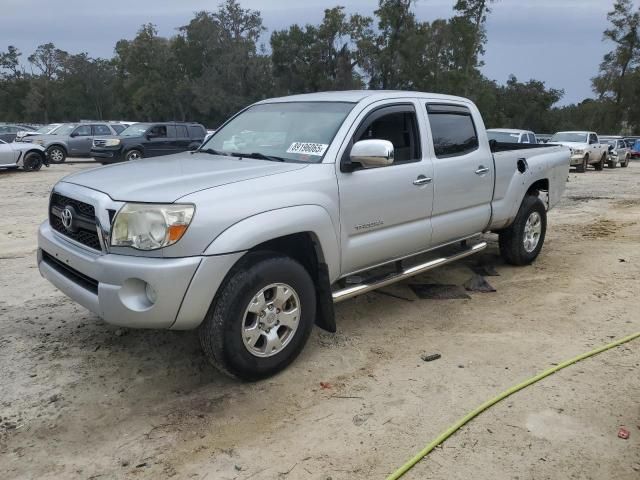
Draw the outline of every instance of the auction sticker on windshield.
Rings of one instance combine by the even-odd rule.
[[[286,153],[301,154],[311,155],[318,156],[322,156],[325,152],[328,147],[328,144],[311,143],[301,142],[293,142],[290,146],[286,151]]]

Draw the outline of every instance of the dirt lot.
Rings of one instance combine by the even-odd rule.
[[[0,219],[0,473],[1,479],[152,479],[382,479],[454,421],[490,397],[556,363],[623,336],[640,331],[640,162],[628,168],[571,175],[563,204],[550,214],[547,242],[536,264],[518,269],[498,263],[499,276],[488,279],[497,290],[462,300],[419,300],[402,284],[337,305],[339,333],[332,335],[316,330],[301,357],[286,372],[261,383],[241,384],[219,375],[203,358],[194,332],[128,331],[109,326],[62,295],[40,277],[35,266],[36,227],[45,216],[49,189],[60,177],[89,165],[54,166],[37,173],[0,172],[2,215]],[[640,344],[638,340],[582,362],[507,399],[466,426],[407,475],[408,479],[640,479]],[[476,258],[421,277],[430,282],[463,284]],[[495,236],[488,236],[491,243],[483,258],[494,262],[497,251]],[[442,353],[440,360],[424,363],[421,353]],[[629,440],[616,438],[622,424],[632,432]]]

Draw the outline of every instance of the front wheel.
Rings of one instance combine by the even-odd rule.
[[[588,163],[588,155],[586,155],[583,159],[581,164],[577,165],[576,168],[576,172],[581,173],[585,173],[587,169]]]
[[[125,160],[127,161],[131,161],[138,160],[143,158],[142,153],[142,152],[136,149],[133,149],[128,151],[125,155]]]
[[[245,380],[252,381],[270,376],[284,369],[299,355],[311,332],[315,320],[316,300],[314,284],[307,270],[299,263],[291,258],[275,253],[250,253],[231,272],[220,289],[199,331],[200,342],[206,356],[213,365],[225,374]]]
[[[39,171],[43,164],[43,157],[39,153],[33,152],[29,152],[25,157],[23,161],[23,170],[28,171]]]
[[[57,164],[65,162],[67,155],[65,150],[61,147],[57,146],[53,146],[48,149],[47,152],[48,157],[51,163],[55,163]]]
[[[514,223],[508,228],[500,232],[499,237],[499,242],[500,252],[503,258],[509,263],[513,265],[526,265],[531,263],[536,259],[540,252],[544,242],[546,231],[547,221],[545,205],[539,197],[531,195],[527,195],[524,199],[516,216]]]

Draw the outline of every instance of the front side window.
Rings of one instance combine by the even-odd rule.
[[[595,144],[597,143],[597,139],[596,135],[592,134],[590,134],[589,137],[589,143],[591,144]]]
[[[167,136],[167,127],[164,125],[155,125],[150,129],[148,133],[151,137],[156,138],[166,138]]]
[[[138,123],[126,128],[120,135],[124,137],[140,137],[144,135],[151,126],[150,124]]]
[[[233,118],[217,131],[200,148],[205,151],[209,149],[226,155],[276,158],[287,161],[315,163],[320,162],[344,120],[353,107],[354,103],[340,102],[284,102],[253,105]]]
[[[427,105],[428,114],[436,157],[441,158],[464,155],[472,152],[479,148],[479,144],[477,134],[470,110],[465,107],[449,105]]]
[[[420,145],[416,114],[413,106],[394,106],[392,107],[385,107],[370,114],[357,131],[353,139],[354,143],[358,141],[371,139],[386,140],[392,143],[394,148],[394,164],[421,160]]]
[[[74,133],[77,136],[90,136],[91,134],[91,126],[89,125],[82,125],[75,130]]]

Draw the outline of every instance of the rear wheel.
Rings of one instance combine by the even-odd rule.
[[[67,155],[66,151],[62,147],[58,146],[52,146],[47,149],[47,154],[51,163],[55,163],[57,164],[65,162]]]
[[[125,155],[125,160],[128,161],[133,161],[138,160],[143,158],[141,150],[133,149],[128,151]]]
[[[545,205],[539,197],[531,195],[527,195],[524,199],[516,216],[514,223],[508,228],[499,233],[499,239],[500,253],[507,262],[514,265],[527,265],[534,261],[540,253],[545,239],[547,219]]]
[[[224,373],[245,380],[256,380],[270,376],[285,368],[299,355],[311,332],[315,320],[316,300],[314,284],[307,270],[299,263],[291,258],[275,253],[250,254],[234,268],[219,291],[199,331],[200,340],[205,354],[212,364]]]
[[[606,159],[606,155],[603,154],[601,158],[600,162],[594,165],[595,170],[600,171],[602,171],[604,168],[605,163]]]

